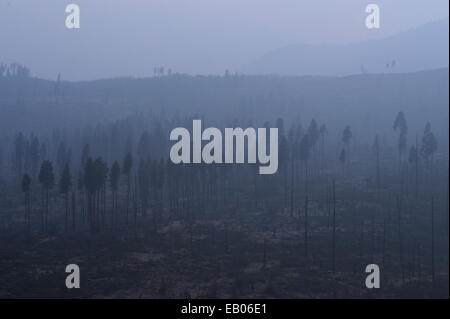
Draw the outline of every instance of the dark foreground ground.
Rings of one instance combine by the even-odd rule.
[[[320,207],[315,207],[311,213],[312,234],[309,238],[307,257],[305,253],[304,235],[300,221],[285,212],[276,213],[277,225],[271,222],[274,216],[255,212],[247,215],[231,214],[220,217],[211,216],[195,223],[190,230],[181,220],[162,221],[156,232],[152,227],[141,226],[136,230],[130,225],[128,230],[106,230],[97,236],[81,232],[73,234],[49,236],[37,235],[31,239],[17,238],[0,244],[0,297],[5,298],[181,298],[196,298],[449,298],[448,271],[439,270],[433,283],[425,259],[412,265],[405,261],[404,273],[398,266],[397,258],[391,251],[387,251],[384,258],[385,267],[380,255],[371,256],[371,251],[354,238],[361,236],[343,228],[337,228],[336,259],[336,272],[332,273],[329,255],[330,237],[328,227],[320,225],[326,216],[322,214]],[[369,290],[365,286],[365,267],[372,259],[381,266],[381,288]],[[79,264],[81,273],[81,288],[68,290],[65,286],[65,266],[71,263]],[[254,220],[259,220],[264,226],[255,226]]]

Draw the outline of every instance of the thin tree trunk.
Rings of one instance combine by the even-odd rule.
[[[333,180],[333,224],[332,243],[332,270],[334,274],[336,269],[335,266],[335,245],[336,225],[336,206],[335,187],[335,180]]]
[[[379,147],[377,147],[376,152],[376,164],[377,168],[376,166],[377,172],[377,188],[379,191],[380,187],[380,183],[381,185],[380,178],[380,168],[379,151]]]
[[[116,192],[112,191],[112,197],[111,214],[111,228],[114,228],[114,218],[115,202],[115,193]]]
[[[263,248],[263,269],[266,269],[266,239],[264,239]]]
[[[45,230],[44,222],[45,208],[45,202],[44,189],[42,189],[41,194],[41,200],[42,204],[41,211],[41,229],[43,233]]]
[[[292,158],[291,163],[291,184],[290,201],[290,216],[293,217],[294,207],[294,173],[295,175],[294,166],[295,168],[294,162],[294,158]]]
[[[434,196],[432,196],[431,201],[431,263],[432,279],[433,283],[435,279],[435,252],[434,231],[435,233],[434,226]]]
[[[134,226],[136,230],[137,224],[137,212],[138,208],[137,199],[137,177],[135,173],[134,180],[134,188],[133,201],[134,219]]]
[[[305,232],[304,237],[305,235],[304,241],[305,239],[305,245],[304,249],[305,256],[308,256],[308,195],[306,195],[305,202]]]
[[[130,190],[130,174],[128,174],[127,177],[127,188],[126,205],[126,225],[128,225],[129,208]]]
[[[68,205],[69,207],[68,202],[68,193],[66,193],[64,194],[65,206],[65,230],[66,234],[68,230]]]
[[[46,201],[45,218],[45,232],[49,231],[48,230],[48,212],[49,208],[48,210],[49,204],[49,190],[50,189],[46,188]]]
[[[418,153],[419,155],[418,144],[417,133],[416,135],[416,146],[415,163],[415,194],[416,200],[418,197],[418,172],[419,158]]]
[[[327,227],[329,231],[330,226],[331,208],[332,195],[332,191],[331,186],[328,186],[327,193]]]
[[[383,268],[385,265],[386,247],[386,213],[384,213],[383,216],[383,233],[382,250],[382,262]]]
[[[76,192],[74,191],[72,191],[72,229],[74,232],[76,227],[75,223],[76,207]]]
[[[399,252],[400,264],[402,276],[402,281],[404,284],[405,278],[405,276],[403,264],[403,249],[402,230],[402,226],[401,213],[402,215],[401,208],[401,201],[399,197],[400,196],[397,196],[397,200],[398,228],[398,232]]]

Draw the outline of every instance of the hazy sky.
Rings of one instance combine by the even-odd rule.
[[[10,62],[14,61],[30,66],[33,75],[54,79],[59,71],[63,79],[73,80],[101,78],[121,75],[142,76],[152,76],[154,66],[159,65],[171,68],[175,71],[196,74],[223,73],[225,69],[236,70],[253,59],[281,46],[296,43],[345,43],[387,36],[416,27],[428,22],[448,17],[449,0],[207,0],[29,0],[0,0],[0,61]],[[370,3],[379,4],[381,11],[381,27],[378,31],[365,29],[365,6]],[[70,3],[79,4],[81,11],[81,28],[69,30],[65,26],[65,6]]]

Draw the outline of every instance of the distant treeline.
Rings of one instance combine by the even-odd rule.
[[[0,63],[0,77],[11,77],[26,78],[30,77],[30,70],[26,67],[22,65],[17,63],[13,63],[9,64]]]
[[[222,76],[193,76],[174,74],[142,79],[122,78],[95,81],[65,82],[63,74],[51,81],[34,78],[0,78],[0,103],[2,110],[0,121],[0,132],[10,135],[20,129],[29,132],[46,131],[48,135],[53,128],[65,129],[91,125],[95,126],[99,122],[109,122],[135,114],[151,114],[169,119],[186,115],[201,115],[203,119],[210,121],[212,126],[218,127],[236,122],[243,127],[248,127],[248,121],[252,121],[254,125],[269,120],[274,121],[278,118],[283,118],[287,125],[300,121],[304,124],[312,118],[327,125],[330,132],[337,135],[346,124],[352,123],[356,142],[370,142],[379,131],[391,132],[388,118],[393,118],[400,109],[407,113],[410,132],[418,132],[423,130],[424,121],[431,121],[438,138],[447,140],[448,124],[448,68],[407,74],[373,74],[342,77],[298,77],[252,76],[226,74]],[[387,134],[379,138],[395,141]]]

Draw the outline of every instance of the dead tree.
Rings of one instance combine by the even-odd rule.
[[[304,237],[305,235],[304,241],[305,239],[304,246],[305,244],[304,249],[305,256],[308,256],[308,195],[306,195],[305,200],[305,230]]]
[[[333,180],[333,224],[332,243],[332,270],[334,274],[335,272],[335,245],[336,225],[336,206],[335,187],[335,180]]]
[[[431,201],[431,264],[432,280],[434,283],[435,277],[435,251],[434,232],[434,196],[432,196]]]

